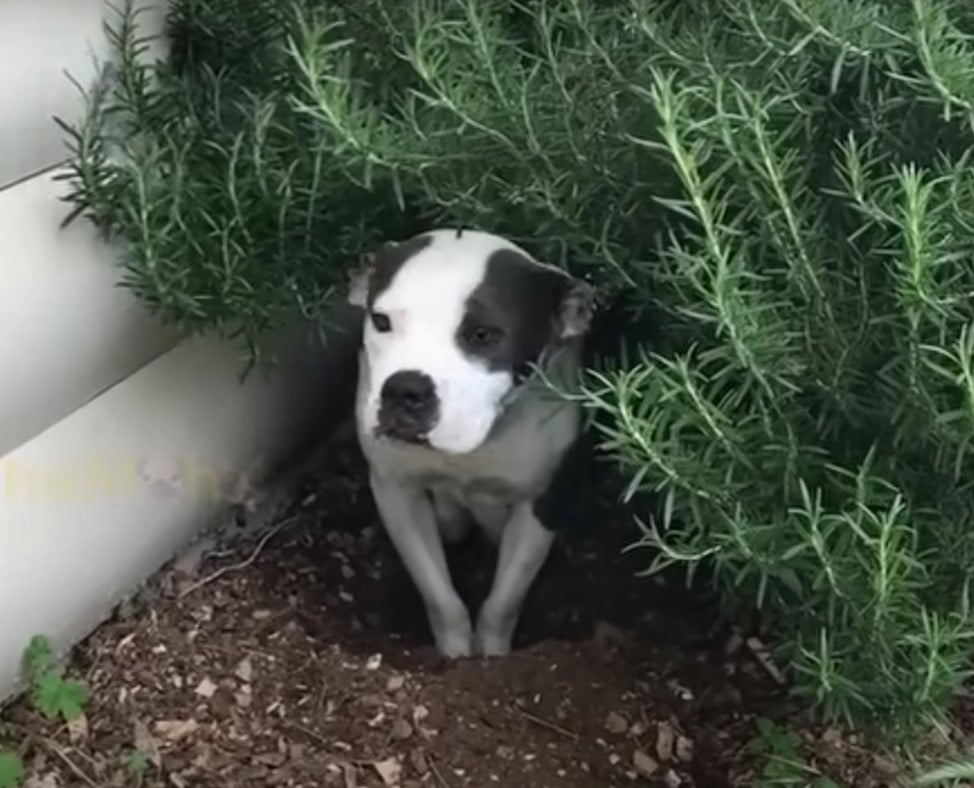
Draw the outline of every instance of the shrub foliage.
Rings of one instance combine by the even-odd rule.
[[[653,341],[638,333],[590,373],[584,395],[606,456],[623,472],[628,499],[652,492],[661,505],[641,508],[641,544],[651,571],[676,565],[715,584],[731,611],[756,607],[765,613],[794,686],[828,719],[878,725],[888,737],[907,736],[942,716],[969,669],[969,580],[974,564],[974,301],[974,169],[969,165],[974,117],[974,10],[961,0],[373,0],[234,3],[229,0],[175,0],[171,21],[173,53],[167,64],[140,65],[141,41],[130,10],[112,27],[119,57],[91,98],[85,122],[66,126],[73,146],[70,201],[125,246],[124,282],[164,318],[191,331],[214,330],[252,343],[295,309],[318,317],[361,254],[378,241],[446,221],[497,231],[598,284],[604,295],[653,325]]]

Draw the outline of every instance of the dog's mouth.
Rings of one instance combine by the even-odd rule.
[[[388,425],[380,425],[375,428],[374,433],[377,437],[386,439],[395,442],[415,446],[429,446],[429,436],[428,432],[419,432],[404,427],[400,425],[392,424]]]

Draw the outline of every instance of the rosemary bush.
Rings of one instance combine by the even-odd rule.
[[[622,495],[640,503],[649,492],[661,505],[640,505],[641,544],[651,571],[677,566],[714,584],[731,612],[758,608],[769,621],[779,659],[796,687],[827,718],[873,727],[895,741],[943,719],[970,666],[969,580],[974,564],[974,454],[974,172],[968,161],[974,134],[974,10],[959,0],[371,0],[234,3],[230,0],[175,0],[173,57],[163,65],[142,66],[131,12],[114,29],[118,56],[81,124],[66,127],[73,147],[72,203],[126,246],[124,282],[164,318],[191,331],[214,330],[252,343],[296,308],[317,317],[362,253],[378,241],[442,222],[458,222],[502,233],[592,281],[654,336],[634,330],[622,349],[591,370],[584,396],[603,450],[627,482]]]

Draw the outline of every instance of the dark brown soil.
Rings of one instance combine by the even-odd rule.
[[[757,716],[780,719],[788,713],[774,671],[756,657],[755,645],[714,624],[706,609],[673,584],[633,578],[647,558],[620,552],[636,535],[626,523],[609,517],[590,533],[561,544],[529,600],[516,653],[505,659],[444,664],[433,652],[418,598],[377,522],[357,453],[345,446],[305,481],[267,535],[238,541],[187,570],[172,566],[159,574],[141,595],[77,649],[70,671],[85,678],[92,692],[83,724],[66,729],[44,722],[23,702],[5,711],[0,730],[6,741],[20,740],[34,788],[62,786],[189,786],[233,788],[252,786],[395,786],[543,788],[608,788],[612,786],[743,786],[755,784],[748,749]],[[473,543],[454,556],[458,584],[471,599],[483,594],[490,568],[489,555]],[[844,749],[831,768],[843,771],[844,785],[881,785],[874,777],[852,775],[862,761]],[[136,748],[148,758],[141,766],[131,753]],[[810,730],[792,714],[788,725]]]

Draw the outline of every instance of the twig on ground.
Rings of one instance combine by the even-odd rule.
[[[767,647],[756,637],[751,637],[746,640],[746,644],[748,648],[757,661],[774,681],[780,686],[784,686],[787,682],[786,678],[774,662]]]
[[[253,564],[260,554],[269,540],[299,519],[296,515],[285,519],[276,524],[263,536],[249,556],[242,562],[222,567],[184,589],[180,592],[179,597],[183,598],[218,579],[227,573],[239,571],[248,567]]]
[[[450,784],[446,779],[437,765],[435,757],[431,754],[426,757],[430,766],[430,770],[438,783],[440,784],[441,788],[451,788]]]
[[[4,728],[10,728],[17,729],[22,732],[23,738],[17,750],[18,755],[23,759],[26,755],[38,737],[37,732],[21,725],[11,722],[4,721]],[[2,732],[6,733],[6,729]]]
[[[55,741],[45,737],[41,739],[45,746],[67,765],[72,772],[86,783],[94,788],[99,788],[98,783],[82,770]]]
[[[96,760],[85,752],[83,749],[77,748],[71,748],[71,752],[72,752],[86,762],[97,772],[98,764]]]
[[[536,716],[518,707],[519,713],[528,721],[534,724],[547,729],[574,741],[579,741],[579,734],[562,727],[556,724]]]
[[[321,736],[309,728],[293,721],[285,721],[286,726],[302,733],[310,738],[325,749],[329,751],[331,750],[331,743]]]
[[[352,758],[348,757],[348,753],[337,754],[334,750],[332,743],[311,729],[299,723],[291,721],[287,721],[283,724],[292,729],[303,734],[322,747],[328,757],[332,758],[337,762],[346,763],[358,767],[368,767],[374,764],[379,758],[356,757]]]

